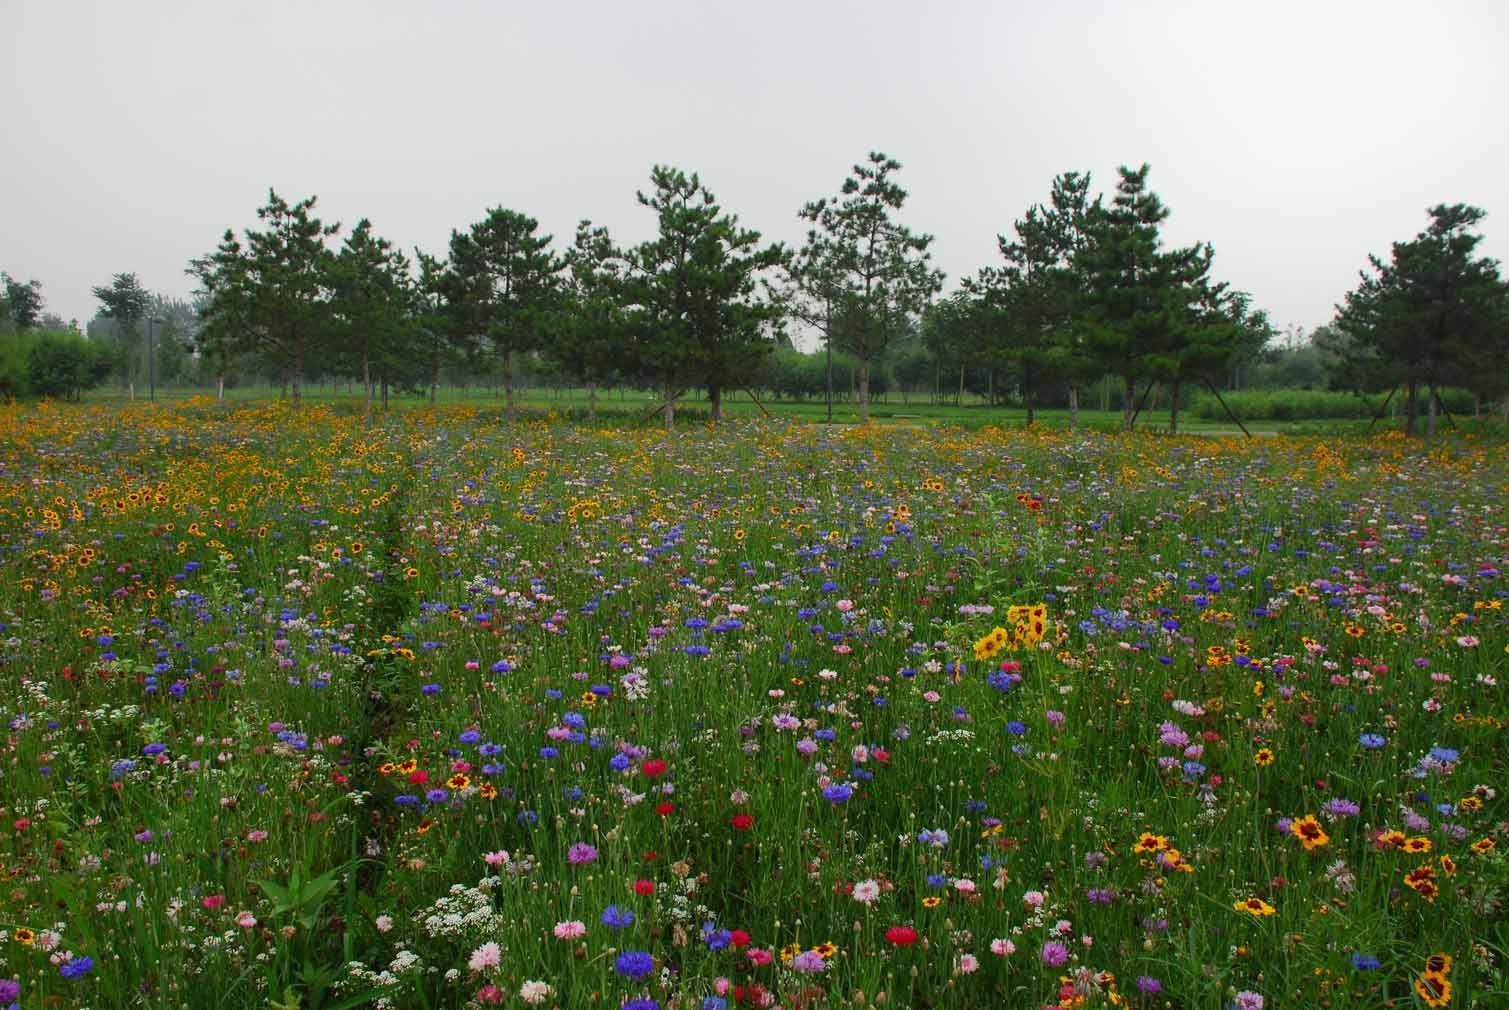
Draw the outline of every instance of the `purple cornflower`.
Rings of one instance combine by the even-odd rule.
[[[571,845],[568,851],[568,862],[572,865],[580,865],[595,862],[598,857],[598,851],[592,846],[582,841]]]
[[[1050,941],[1044,944],[1041,953],[1041,958],[1044,964],[1053,967],[1059,967],[1067,963],[1069,952],[1067,946],[1059,941]]]
[[[828,965],[817,951],[809,950],[795,956],[791,963],[791,968],[796,971],[816,974],[824,972]]]

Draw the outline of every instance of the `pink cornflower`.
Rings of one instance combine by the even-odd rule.
[[[499,945],[495,942],[489,942],[484,944],[472,953],[468,962],[468,968],[474,972],[481,972],[498,967],[501,960],[501,951]]]
[[[553,933],[556,938],[564,940],[575,940],[585,935],[586,929],[584,922],[578,920],[560,921],[554,926]]]

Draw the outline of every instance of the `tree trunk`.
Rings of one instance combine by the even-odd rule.
[[[1024,392],[1024,400],[1026,411],[1026,426],[1031,427],[1035,421],[1035,398],[1032,390],[1029,386]]]
[[[1418,411],[1417,395],[1418,389],[1418,381],[1412,378],[1409,382],[1407,388],[1406,415],[1406,435],[1411,436],[1415,434]]]
[[[438,346],[432,354],[430,392],[429,400],[431,407],[435,406],[437,402],[440,367],[440,356]]]
[[[364,413],[370,414],[372,409],[373,387],[370,364],[370,356],[364,347],[362,364],[364,391]]]
[[[962,406],[962,401],[964,393],[965,383],[965,366],[961,363],[959,370],[959,378],[958,393],[956,399],[956,406]]]
[[[1070,426],[1071,430],[1077,430],[1079,419],[1079,388],[1077,384],[1071,383],[1069,387],[1069,396]]]
[[[594,381],[589,381],[588,386],[588,417],[589,421],[595,422],[597,415],[597,383]]]
[[[292,353],[290,374],[289,378],[290,384],[291,400],[295,406],[299,406],[301,402],[301,395],[302,343],[296,336],[292,343]]]
[[[507,422],[511,425],[515,422],[516,416],[514,389],[515,352],[511,349],[505,355],[505,390],[506,416]]]
[[[1181,379],[1176,378],[1171,381],[1170,392],[1171,396],[1170,403],[1170,435],[1178,434],[1178,416],[1180,403],[1181,385]]]
[[[384,413],[388,412],[389,404],[389,382],[385,373],[381,380],[381,408]]]
[[[1428,388],[1425,435],[1427,440],[1433,440],[1436,434],[1438,413],[1436,388],[1434,383],[1429,383]]]
[[[710,410],[710,420],[714,423],[720,422],[722,416],[721,410],[722,396],[722,387],[716,384],[710,384],[709,388]]]
[[[941,358],[935,362],[935,378],[933,390],[932,405],[937,406],[941,405]]]
[[[864,424],[869,422],[869,372],[870,364],[868,358],[862,358],[859,363],[858,372],[858,391],[860,422]]]
[[[1134,379],[1130,376],[1124,376],[1123,430],[1128,432],[1132,430],[1135,413],[1135,386]]]
[[[664,417],[665,427],[668,432],[674,429],[675,399],[675,391],[671,383],[667,381],[664,387]]]

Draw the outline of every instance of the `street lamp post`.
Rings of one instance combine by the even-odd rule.
[[[157,317],[150,317],[146,320],[147,326],[147,351],[149,370],[149,399],[155,403],[155,358],[154,327],[160,327],[164,321]]]

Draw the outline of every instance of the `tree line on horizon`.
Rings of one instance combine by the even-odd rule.
[[[797,210],[808,231],[798,248],[767,242],[724,209],[697,174],[657,165],[637,202],[656,216],[655,236],[626,247],[586,219],[563,250],[521,211],[499,207],[451,236],[445,256],[406,255],[362,219],[337,244],[341,229],[316,217],[316,197],[290,202],[271,190],[254,228],[225,231],[218,245],[187,268],[199,284],[193,306],[152,295],[128,272],[93,290],[102,308],[84,338],[40,340],[41,286],[4,277],[0,329],[13,335],[0,352],[0,393],[74,394],[113,373],[135,390],[145,365],[183,368],[190,355],[218,387],[246,370],[276,376],[296,404],[311,373],[360,379],[366,409],[386,402],[389,389],[427,389],[433,402],[444,371],[500,367],[508,419],[515,419],[517,378],[540,363],[589,390],[589,411],[600,387],[626,384],[655,389],[668,427],[685,390],[704,390],[715,422],[728,389],[773,388],[798,328],[820,338],[832,388],[832,354],[847,366],[861,419],[868,417],[872,381],[932,368],[935,394],[946,366],[976,391],[1009,392],[1033,414],[1039,402],[1066,402],[1075,424],[1084,389],[1114,381],[1126,429],[1150,396],[1168,401],[1172,431],[1192,387],[1215,395],[1272,343],[1276,331],[1248,294],[1212,279],[1212,244],[1169,248],[1160,231],[1171,211],[1148,186],[1149,166],[1121,167],[1113,194],[1092,196],[1089,174],[1069,171],[998,240],[1000,258],[939,299],[945,277],[931,262],[932,238],[900,222],[907,194],[897,181],[900,162],[873,151],[834,192]],[[1443,389],[1465,389],[1486,402],[1509,394],[1509,292],[1494,261],[1477,255],[1483,210],[1461,204],[1432,207],[1429,228],[1370,263],[1331,321],[1314,335],[1332,386],[1362,392],[1402,391],[1408,430],[1433,434]]]

